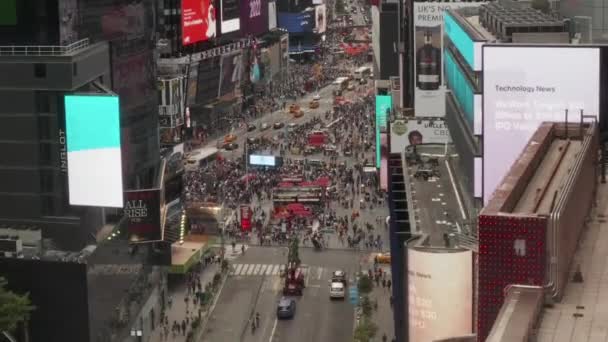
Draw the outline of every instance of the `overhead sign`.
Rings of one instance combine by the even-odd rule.
[[[574,46],[549,47],[541,46],[530,46],[486,45],[483,50],[483,152],[483,197],[486,204],[531,137],[542,122],[565,122],[568,109],[568,121],[576,123],[581,122],[581,113],[599,119],[600,103],[600,49],[596,47]]]

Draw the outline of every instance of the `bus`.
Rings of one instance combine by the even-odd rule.
[[[337,90],[344,91],[348,88],[349,82],[349,78],[347,77],[338,77],[333,83],[336,89]]]
[[[358,80],[369,77],[371,74],[371,69],[372,68],[363,66],[363,67],[358,68],[354,73],[354,79]]]
[[[187,166],[191,168],[205,167],[207,165],[216,160],[219,151],[218,148],[212,147],[206,147],[198,151],[193,152],[188,158],[186,162]]]

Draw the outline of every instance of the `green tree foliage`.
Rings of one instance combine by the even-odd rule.
[[[0,276],[0,331],[14,332],[18,324],[19,323],[28,320],[31,312],[36,308],[30,304],[29,294],[19,295],[9,291],[6,287],[8,283],[6,279]]]
[[[370,342],[373,337],[377,334],[378,329],[377,325],[372,322],[368,319],[363,319],[359,324],[355,330],[354,335],[354,342]]]
[[[372,281],[367,274],[363,274],[359,279],[358,284],[358,288],[360,293],[365,294],[367,294],[371,292],[373,288],[373,283]]]
[[[363,316],[368,318],[371,317],[373,309],[373,306],[368,296],[363,296],[361,303],[361,308]]]

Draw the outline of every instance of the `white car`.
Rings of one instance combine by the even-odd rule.
[[[319,101],[321,98],[320,94],[316,93],[318,94],[316,94],[313,96],[313,100]]]
[[[348,85],[347,90],[351,91],[355,89],[354,83],[353,85],[352,83]]]
[[[331,281],[329,293],[330,291],[330,299],[344,299],[345,297],[345,287],[343,282],[332,282]]]
[[[270,125],[267,123],[263,123],[260,128],[262,130],[266,130],[270,128]]]
[[[290,123],[288,126],[288,132],[292,132],[297,128],[297,124],[295,123]]]

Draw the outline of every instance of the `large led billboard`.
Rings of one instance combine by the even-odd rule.
[[[465,250],[410,247],[408,251],[408,278],[409,287],[408,291],[409,331],[409,341],[428,342],[450,337],[471,334],[473,329],[473,276],[472,269],[473,263],[472,252]]]
[[[376,153],[376,167],[380,169],[381,163],[381,138],[380,134],[387,126],[387,119],[391,109],[392,109],[392,97],[388,95],[377,95],[376,98],[375,113]]]
[[[409,145],[430,144],[443,144],[451,142],[448,128],[445,121],[437,118],[430,119],[399,120],[395,120],[391,125],[391,134],[390,138],[391,144],[391,153],[402,153]]]
[[[128,221],[127,229],[128,241],[131,243],[138,243],[159,241],[163,239],[163,231],[161,223],[161,211],[164,206],[161,189],[147,189],[143,190],[125,191],[125,199],[124,214]]]
[[[216,36],[216,11],[212,0],[182,0],[182,45],[188,45],[203,41],[206,41]]]
[[[268,10],[269,8],[267,0],[242,0],[240,9],[241,29],[242,36],[247,36],[251,35],[255,36],[260,35],[268,31]]]
[[[221,26],[221,33],[224,34],[238,31],[240,28],[240,21],[239,0],[219,0],[220,4]]]
[[[470,36],[457,22],[450,13],[446,13],[444,17],[444,32],[454,46],[460,53],[469,66],[474,71],[480,71],[482,64],[482,48],[485,42],[483,41],[475,41]],[[484,3],[475,3],[476,7]]]
[[[565,122],[567,109],[569,122],[580,122],[581,114],[598,117],[599,111],[600,79],[600,48],[563,46],[559,47],[490,45],[483,48],[483,160],[483,193],[484,203],[488,202],[496,188],[522,151],[530,138],[543,121]]]
[[[123,190],[120,133],[120,119],[119,100],[118,96],[100,95],[66,95],[65,100],[65,113],[68,169],[69,203],[74,205],[123,208]]]
[[[307,11],[300,13],[282,12],[278,13],[278,26],[286,30],[291,34],[297,34],[301,33],[312,32],[315,25],[314,11]]]
[[[443,72],[444,31],[442,27],[444,20],[444,12],[450,9],[465,7],[480,6],[481,2],[471,3],[460,2],[456,3],[414,2],[414,29],[415,63],[415,102],[416,116],[429,117],[445,117],[445,102],[446,84]]]
[[[315,6],[315,26],[316,32],[320,34],[325,33],[326,29],[326,4],[323,4]]]

